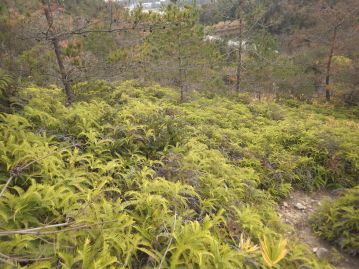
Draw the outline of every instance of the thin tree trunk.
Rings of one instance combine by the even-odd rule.
[[[184,77],[184,70],[182,64],[182,60],[180,56],[179,58],[179,78],[178,83],[179,81],[180,95],[180,101],[181,103],[184,102],[184,97],[185,99],[184,95],[185,87],[183,79]]]
[[[337,32],[337,25],[334,29],[333,34],[331,46],[330,51],[328,58],[326,73],[325,85],[326,99],[328,101],[330,101],[331,97],[330,84],[331,66],[332,60],[334,53],[335,44],[336,40]]]
[[[112,29],[113,19],[113,10],[112,1],[111,0],[109,1],[110,7],[110,27],[109,25],[110,31]]]
[[[184,101],[184,88],[182,85],[180,91],[181,92],[180,101],[182,104]]]
[[[179,70],[178,77],[178,85],[180,89],[180,101],[181,103],[184,102],[185,96],[185,89],[184,76],[185,78],[184,70],[185,72],[184,68],[182,48],[180,33],[182,32],[181,25],[180,23],[179,25],[179,29],[177,37],[178,47],[178,53],[177,57],[178,63],[178,72]]]
[[[239,26],[239,39],[238,56],[237,70],[236,79],[236,91],[239,92],[240,90],[241,75],[242,61],[242,20],[240,17],[239,21],[240,25]]]
[[[59,40],[55,37],[53,37],[53,18],[50,9],[50,5],[48,1],[43,0],[45,16],[49,27],[48,31],[51,37],[51,41],[53,46],[57,61],[59,67],[59,71],[61,76],[61,80],[64,86],[64,88],[67,99],[66,103],[69,105],[73,102],[74,99],[72,91],[71,86],[68,80],[68,75],[64,66],[63,62],[60,48],[59,44]]]

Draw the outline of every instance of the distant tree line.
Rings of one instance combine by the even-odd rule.
[[[185,100],[193,90],[226,94],[233,92],[247,92],[257,97],[312,99],[318,97],[328,101],[333,100],[353,105],[359,103],[359,11],[354,0],[334,1],[289,1],[221,0],[198,6],[177,1],[163,8],[161,12],[143,12],[142,7],[129,11],[116,1],[88,0],[78,1],[56,0],[4,0],[0,5],[0,74],[9,75],[19,84],[35,83],[41,86],[55,84],[63,87],[67,97],[66,102],[70,105],[75,99],[71,87],[78,82],[99,79],[114,81],[134,79],[144,83],[153,81],[178,88],[181,94],[181,101]],[[236,27],[229,31],[229,22],[235,22]],[[221,37],[216,36],[221,28]],[[214,36],[211,40],[205,36]]]

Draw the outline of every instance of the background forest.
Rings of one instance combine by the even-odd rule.
[[[149,9],[149,3],[135,6],[129,2],[94,0],[1,0],[0,8],[0,268],[59,268],[78,269],[121,268],[243,268],[247,269],[270,268],[334,268],[355,269],[359,264],[359,9],[355,0],[292,0],[237,0],[152,2],[161,8]],[[300,230],[312,236],[311,240],[301,237]]]
[[[358,45],[359,41],[358,10],[355,0],[335,1],[309,1],[221,0],[199,6],[187,5],[181,2],[176,5],[163,5],[161,11],[142,12],[142,7],[130,10],[117,1],[88,0],[76,1],[40,1],[2,0],[0,7],[1,46],[0,51],[1,58],[0,67],[4,74],[10,74],[19,84],[35,83],[40,86],[58,85],[68,89],[78,82],[92,80],[120,81],[135,79],[144,82],[155,82],[179,88],[183,94],[194,90],[224,94],[234,89],[250,93],[257,98],[264,96],[277,99],[290,97],[310,101],[325,96],[338,102],[353,105],[358,104]],[[72,99],[71,89],[67,98]]]

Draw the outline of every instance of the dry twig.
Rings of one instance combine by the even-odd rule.
[[[159,269],[163,268],[162,267],[162,265],[165,260],[167,254],[172,243],[173,239],[173,235],[171,235],[171,237],[168,244],[166,249],[163,255],[159,265],[158,268]],[[177,215],[175,211],[174,220],[172,232],[172,234],[174,233],[176,228],[176,217]]]
[[[21,175],[22,171],[24,170],[33,164],[47,158],[48,157],[59,152],[60,152],[65,149],[75,147],[79,145],[76,144],[59,149],[58,149],[40,158],[34,160],[22,166],[18,167],[14,167],[10,172],[11,175],[6,182],[6,183],[0,193],[0,198],[1,198],[3,194],[4,194],[12,180],[17,177]]]

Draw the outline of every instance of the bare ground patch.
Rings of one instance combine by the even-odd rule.
[[[320,259],[327,259],[335,268],[342,269],[355,269],[359,268],[359,258],[350,256],[339,251],[340,250],[332,245],[328,242],[317,237],[312,230],[309,221],[311,216],[320,205],[322,199],[326,198],[331,199],[335,198],[336,195],[330,192],[322,191],[323,192],[308,193],[300,191],[296,191],[291,193],[290,197],[281,203],[278,207],[278,212],[283,222],[293,228],[289,232],[290,236],[294,236],[299,238],[310,246],[310,247]]]

